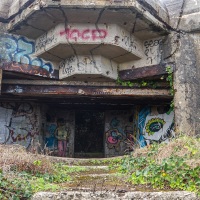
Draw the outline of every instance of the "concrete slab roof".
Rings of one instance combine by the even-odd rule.
[[[137,37],[144,39],[155,37],[166,32],[169,19],[167,11],[163,4],[157,0],[131,0],[127,1],[123,0],[119,1],[111,0],[72,0],[57,0],[59,1],[45,0],[40,1],[28,0],[21,1],[17,0],[10,8],[8,16],[10,20],[8,28],[9,32],[35,39],[55,26],[60,23],[115,23],[130,31],[134,31]]]

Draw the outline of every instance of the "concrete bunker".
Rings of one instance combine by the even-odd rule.
[[[66,104],[62,103],[52,104],[38,104],[30,102],[21,102],[17,103],[11,102],[1,102],[0,107],[0,123],[1,129],[0,138],[2,144],[19,144],[24,146],[29,150],[33,151],[40,150],[48,150],[48,153],[53,156],[60,156],[58,150],[58,140],[56,131],[58,127],[58,121],[61,120],[69,134],[67,140],[66,153],[63,157],[96,158],[111,157],[123,155],[131,151],[137,146],[143,147],[154,142],[166,142],[174,136],[173,130],[174,126],[174,112],[167,103],[148,106],[146,105],[132,103],[132,100],[121,100],[111,99],[112,103],[105,102],[98,103],[98,101],[93,99],[96,103],[88,104],[79,103]]]

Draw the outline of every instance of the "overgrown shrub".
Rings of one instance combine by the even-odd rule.
[[[0,145],[0,155],[1,153],[0,162],[0,199],[6,199],[4,200],[11,199],[15,200],[22,199],[29,199],[35,192],[42,191],[49,191],[47,190],[55,191],[60,189],[58,183],[65,182],[70,180],[70,176],[68,175],[68,171],[63,169],[63,165],[57,165],[50,160],[47,156],[37,154],[33,154],[26,151],[24,147],[17,145]]]
[[[165,189],[183,190],[195,192],[200,195],[200,139],[194,137],[184,136],[174,140],[167,144],[154,144],[147,148],[142,149],[138,149],[131,155],[123,159],[120,166],[120,171],[124,173],[129,174],[129,181],[134,184],[151,184],[154,188]]]
[[[22,171],[26,171],[32,173],[38,173],[36,172],[45,173],[52,173],[53,169],[53,165],[51,161],[45,156],[44,155],[34,154],[27,152],[25,148],[19,145],[0,145],[0,155],[1,153],[0,162],[0,168],[4,171],[11,170]]]

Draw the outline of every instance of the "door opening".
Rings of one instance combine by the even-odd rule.
[[[75,157],[104,157],[104,143],[103,145],[104,137],[104,112],[96,111],[77,111],[75,115]]]

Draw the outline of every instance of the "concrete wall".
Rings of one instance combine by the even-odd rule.
[[[84,55],[80,56],[72,56],[60,63],[59,68],[60,68],[59,73],[59,78],[61,79],[69,77],[75,75],[80,75],[85,74],[86,76],[95,75],[102,75],[102,76],[116,80],[118,76],[117,68],[118,70],[117,63],[116,63],[101,56],[93,55],[95,56],[88,55],[82,56]]]
[[[31,144],[35,144],[37,143],[40,130],[39,122],[40,116],[40,109],[38,105],[35,105],[31,103],[28,103],[0,102],[0,143],[3,144],[19,144],[24,146],[27,148],[31,146]]]
[[[13,2],[13,0],[2,0],[0,6],[0,17],[5,18],[9,17],[8,16],[9,11],[10,7]]]
[[[132,54],[133,54],[137,57],[141,58],[143,56],[142,51],[142,42],[132,34],[131,34],[126,30],[119,26],[115,24],[97,24],[99,25],[93,24],[68,24],[67,29],[65,23],[61,23],[43,35],[36,39],[36,55],[41,55],[42,53],[51,49],[59,44],[67,44],[65,45],[74,44],[85,44],[89,45],[94,44],[102,44],[100,43],[109,44],[118,47],[120,47]],[[64,52],[62,52],[60,56],[61,57]]]
[[[119,64],[119,70],[132,69],[146,66],[157,65],[162,62],[163,51],[162,53],[163,43],[165,38],[164,37],[160,37],[158,38],[151,38],[153,39],[143,41],[142,49],[143,55],[144,56],[140,59],[132,61],[126,62]]]
[[[200,95],[199,91],[200,79],[199,47],[200,47],[199,35],[200,27],[199,23],[200,7],[200,0],[185,0],[187,1],[179,0],[175,1],[169,0],[164,0],[165,3],[169,11],[170,19],[170,24],[174,29],[174,30],[169,38],[170,47],[167,49],[171,49],[171,52],[168,52],[167,59],[175,63],[174,79],[175,93],[175,114],[176,130],[183,133],[188,134],[200,133],[200,114],[199,110],[200,104]]]

